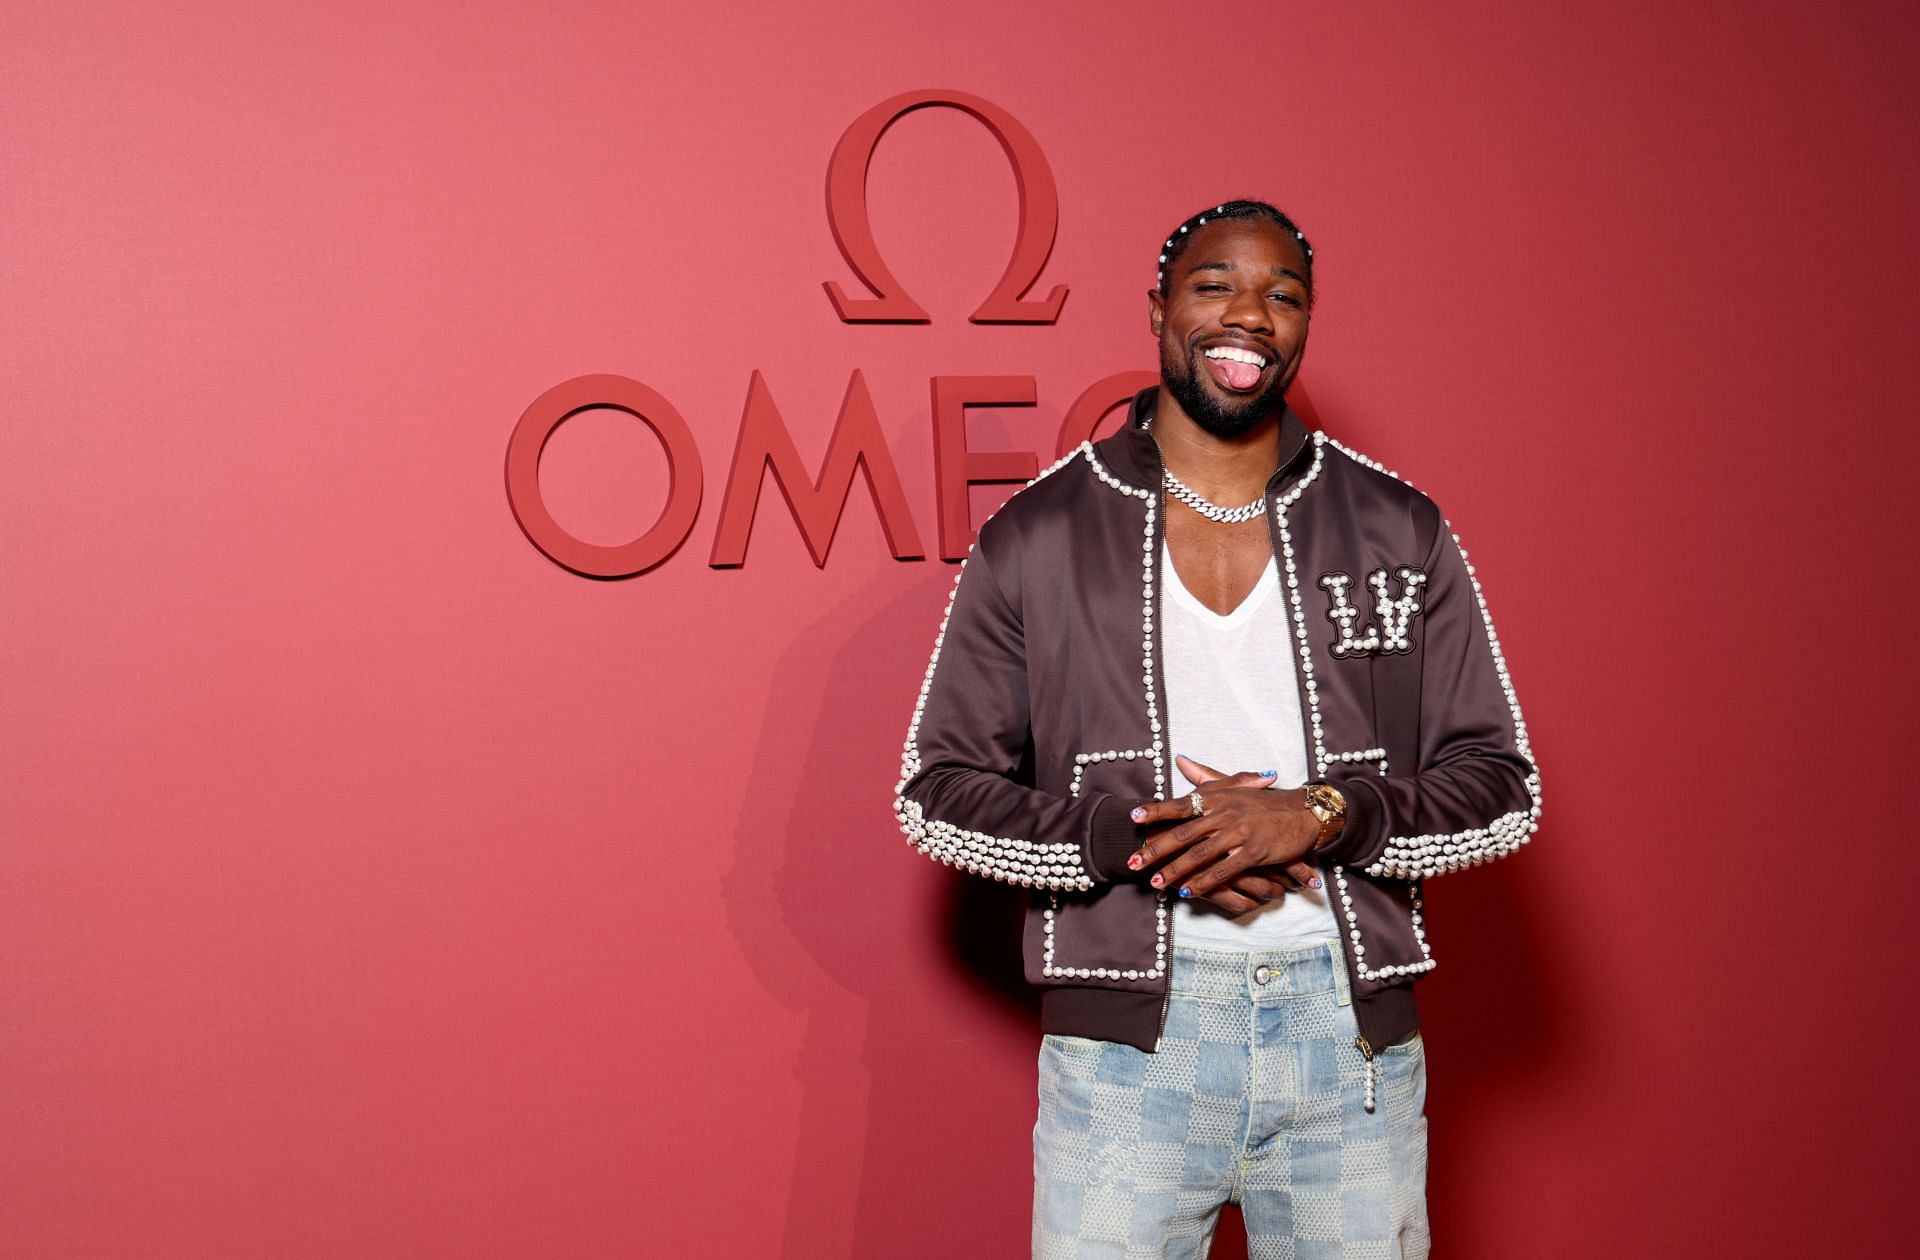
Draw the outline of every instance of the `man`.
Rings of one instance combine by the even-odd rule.
[[[985,526],[957,581],[907,736],[895,813],[914,844],[936,859],[1033,889],[1024,942],[1028,979],[1044,992],[1032,1247],[1036,1257],[1205,1255],[1224,1201],[1241,1205],[1253,1257],[1426,1255],[1424,1060],[1412,983],[1435,964],[1423,928],[1423,880],[1514,852],[1536,830],[1541,795],[1524,724],[1475,575],[1434,504],[1373,462],[1306,428],[1283,400],[1303,361],[1313,300],[1313,249],[1288,217],[1264,202],[1233,201],[1195,215],[1167,238],[1148,315],[1161,349],[1162,385],[1137,396],[1122,432],[1079,448],[1018,493]]]

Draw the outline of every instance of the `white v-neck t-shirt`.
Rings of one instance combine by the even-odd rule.
[[[1307,748],[1294,666],[1294,644],[1275,562],[1271,557],[1249,596],[1228,615],[1217,614],[1186,589],[1175,569],[1169,548],[1163,546],[1161,626],[1169,731],[1169,767],[1172,795],[1185,795],[1196,788],[1171,760],[1180,753],[1224,773],[1276,771],[1275,790],[1301,786],[1307,779]],[[1262,950],[1293,947],[1335,939],[1337,930],[1326,889],[1293,891],[1236,919],[1209,903],[1180,899],[1173,888],[1175,945],[1219,950]]]

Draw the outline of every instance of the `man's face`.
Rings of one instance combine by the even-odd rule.
[[[1309,291],[1304,253],[1292,235],[1265,219],[1222,219],[1194,230],[1187,248],[1172,265],[1167,292],[1149,291],[1151,328],[1160,341],[1163,383],[1189,417],[1207,431],[1223,438],[1241,434],[1278,409],[1299,368],[1307,338]]]

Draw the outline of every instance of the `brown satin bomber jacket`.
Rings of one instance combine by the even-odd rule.
[[[1135,803],[1168,795],[1173,750],[1166,748],[1159,591],[1165,506],[1159,445],[1145,426],[1156,389],[1135,396],[1126,426],[1109,438],[1079,447],[1016,494],[984,525],[957,578],[907,735],[894,811],[910,840],[931,858],[1032,889],[1022,945],[1027,979],[1042,990],[1042,1030],[1157,1049],[1168,996],[1173,920],[1167,896],[1125,865],[1145,836],[1128,817]],[[1288,408],[1281,417],[1281,462],[1268,486],[1267,518],[1294,635],[1272,650],[1292,654],[1313,778],[1336,783],[1349,803],[1345,825],[1317,857],[1326,872],[1365,1053],[1402,1039],[1419,1024],[1412,983],[1435,965],[1422,924],[1421,880],[1514,853],[1538,827],[1541,784],[1517,701],[1475,573],[1434,503],[1382,467],[1308,427]]]

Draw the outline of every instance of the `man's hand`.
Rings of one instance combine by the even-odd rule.
[[[1154,887],[1177,888],[1182,897],[1203,897],[1237,915],[1285,893],[1286,888],[1255,868],[1280,867],[1296,886],[1321,887],[1320,878],[1310,865],[1299,860],[1319,838],[1319,821],[1307,807],[1301,789],[1273,792],[1274,778],[1248,773],[1229,776],[1186,757],[1176,757],[1182,773],[1201,791],[1206,813],[1193,818],[1189,797],[1145,803],[1132,813],[1136,824],[1179,823],[1151,840],[1128,861],[1136,871],[1161,860],[1167,864],[1150,879]]]
[[[1228,880],[1222,885],[1213,889],[1204,899],[1235,917],[1279,899],[1289,892],[1297,891],[1301,885],[1299,881],[1286,875],[1278,868],[1267,867],[1252,869]]]

